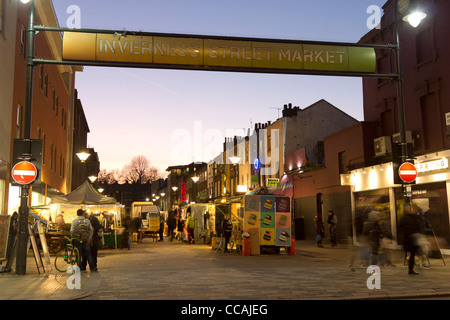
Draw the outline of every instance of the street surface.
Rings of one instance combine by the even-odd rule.
[[[192,245],[178,242],[169,242],[166,237],[165,242],[157,242],[145,238],[143,242],[132,246],[131,250],[123,249],[103,249],[99,251],[98,266],[99,272],[95,273],[88,271],[81,273],[81,289],[67,289],[67,275],[53,270],[44,274],[38,274],[34,261],[30,255],[27,266],[27,275],[19,276],[12,273],[0,275],[0,299],[57,300],[142,300],[165,301],[170,300],[186,303],[204,301],[256,301],[260,303],[271,300],[281,301],[290,300],[349,300],[374,299],[448,299],[450,295],[450,267],[444,265],[442,260],[431,258],[431,269],[417,268],[421,275],[413,276],[407,274],[407,267],[403,265],[403,252],[399,251],[392,256],[396,266],[388,267],[381,267],[380,280],[380,289],[368,289],[367,280],[370,275],[366,273],[367,266],[360,265],[360,261],[354,260],[353,269],[348,268],[349,253],[354,251],[345,245],[334,247],[317,248],[312,241],[296,241],[296,255],[287,255],[282,249],[280,253],[262,254],[258,256],[243,256],[235,252],[229,253],[213,252],[210,246],[199,244]]]

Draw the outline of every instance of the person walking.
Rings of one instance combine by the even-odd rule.
[[[415,261],[415,257],[418,252],[420,248],[418,244],[418,239],[423,233],[424,226],[422,218],[418,215],[418,210],[413,206],[409,204],[404,206],[404,215],[400,222],[399,227],[399,233],[401,242],[405,251],[405,255],[409,252],[408,274],[413,275],[419,275],[414,269]]]
[[[168,221],[167,219],[168,231],[168,235],[171,243],[173,241],[174,235],[175,230],[177,226],[177,222],[173,212],[171,210],[169,213]]]
[[[177,238],[181,241],[183,241],[184,227],[184,222],[181,216],[177,216],[178,221],[177,224]]]
[[[195,244],[194,232],[195,224],[195,220],[194,218],[190,213],[186,221],[186,227],[188,235],[188,243],[191,244]]]
[[[222,225],[224,240],[225,238],[224,251],[225,253],[229,252],[228,247],[232,233],[232,225],[230,217],[225,217],[225,218]]]
[[[324,227],[323,222],[322,213],[316,213],[318,214],[314,217],[314,221],[316,230],[316,238],[317,246],[319,247],[323,247],[322,242],[322,241],[324,237]]]
[[[99,231],[103,229],[103,227],[100,223],[97,217],[92,214],[91,214],[89,218],[89,220],[92,226],[93,230],[93,232],[91,244],[91,254],[95,265],[97,266],[97,262],[100,237],[99,235]]]
[[[89,220],[85,218],[85,212],[81,209],[77,209],[77,218],[73,220],[70,231],[71,238],[75,238],[75,245],[79,252],[79,259],[78,264],[81,271],[85,271],[88,263],[91,272],[98,271],[96,264],[95,264],[91,254],[91,248],[90,244],[92,240],[93,230],[92,226]]]
[[[337,246],[336,235],[336,229],[338,220],[336,215],[335,214],[332,210],[329,210],[328,213],[328,217],[327,222],[329,226],[329,229],[331,241],[331,245],[333,246]]]

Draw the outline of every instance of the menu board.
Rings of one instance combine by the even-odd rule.
[[[248,195],[244,197],[244,230],[258,230],[259,233],[260,245],[277,246],[291,246],[291,204],[290,197],[286,196],[264,195]]]
[[[8,244],[8,237],[9,233],[11,216],[9,215],[0,215],[0,260],[6,259],[7,250]]]

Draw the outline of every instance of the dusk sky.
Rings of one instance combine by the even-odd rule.
[[[358,120],[363,120],[362,78],[217,72],[94,67],[87,67],[76,75],[76,86],[89,124],[88,145],[97,151],[102,169],[122,169],[134,156],[145,155],[153,165],[164,171],[170,165],[187,164],[193,161],[212,161],[211,150],[216,148],[219,152],[227,132],[251,128],[258,122],[276,121],[282,111],[277,109],[288,103],[304,108],[321,99],[326,100]],[[73,12],[66,13],[69,7],[75,5],[80,9],[81,27],[86,28],[205,35],[230,36],[298,40],[356,42],[369,31],[367,22],[373,14],[366,12],[371,5],[382,7],[387,0],[276,0],[232,0],[222,1],[200,0],[126,0],[53,0],[60,26],[66,27]],[[198,152],[198,145],[209,152]]]

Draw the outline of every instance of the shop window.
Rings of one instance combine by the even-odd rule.
[[[390,212],[390,208],[389,189],[384,189],[358,192],[354,193],[355,209],[355,222],[356,238],[360,241],[362,240],[364,224],[369,218],[369,213],[373,212],[377,212],[380,220],[380,227],[382,230],[383,237],[392,237],[392,232]]]
[[[424,228],[424,232],[427,239],[428,248],[432,256],[434,251],[439,250],[438,245],[442,249],[450,249],[450,231],[447,194],[446,186],[446,182],[438,182],[436,183],[413,185],[412,188],[412,194],[411,201],[415,206],[421,216],[425,218],[428,223],[429,221],[429,226]],[[397,218],[397,222],[398,224],[403,216],[403,193],[401,188],[396,188]]]

